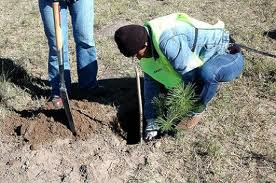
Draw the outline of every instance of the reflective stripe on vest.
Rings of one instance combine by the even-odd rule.
[[[170,88],[174,87],[182,81],[181,75],[174,70],[172,66],[162,52],[159,46],[160,38],[161,34],[166,30],[177,26],[183,24],[183,22],[187,23],[192,26],[196,28],[212,29],[214,26],[219,27],[224,27],[223,21],[215,25],[211,25],[207,23],[191,18],[187,14],[183,13],[175,13],[169,15],[157,18],[152,20],[145,23],[145,26],[149,26],[152,31],[152,39],[153,45],[159,56],[159,58],[155,60],[154,58],[142,58],[139,63],[143,71],[149,75],[154,79],[163,84],[166,88]],[[186,71],[187,72],[203,65],[203,62],[194,52],[187,62],[187,66]]]

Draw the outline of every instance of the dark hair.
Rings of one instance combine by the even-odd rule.
[[[144,26],[131,24],[132,25],[128,25],[121,27],[117,30],[115,32],[114,38],[120,51],[124,56],[129,57],[134,56],[140,50],[145,47],[145,44],[148,40],[148,35],[147,31]]]

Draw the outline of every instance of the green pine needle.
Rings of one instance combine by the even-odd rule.
[[[158,126],[159,126],[160,130],[162,133],[166,132],[170,132],[175,130],[174,127],[174,122],[172,122],[176,119],[169,119],[165,117],[158,117],[156,121]]]
[[[161,132],[168,132],[176,130],[174,128],[177,123],[178,122],[188,115],[191,111],[194,111],[197,107],[195,104],[195,94],[194,90],[193,85],[184,85],[182,84],[172,89],[168,92],[167,96],[163,95],[161,95],[156,98],[154,98],[153,103],[156,109],[157,115],[157,123],[159,127]]]
[[[156,111],[156,115],[159,116],[163,116],[163,115],[165,112],[165,107],[166,109],[165,105],[166,97],[164,94],[160,94],[159,96],[154,98],[152,102],[154,106]]]
[[[178,85],[178,86],[170,90],[167,97],[166,102],[166,106],[168,110],[168,115],[170,115],[170,113],[176,114],[181,118],[185,117],[188,113],[192,111],[194,107],[195,99],[194,101],[195,95],[194,90],[192,85]]]

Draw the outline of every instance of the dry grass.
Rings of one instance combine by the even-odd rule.
[[[182,131],[177,138],[167,137],[159,140],[158,145],[154,142],[147,144],[149,146],[156,146],[148,156],[144,166],[138,167],[128,181],[133,182],[276,182],[276,148],[275,139],[276,129],[275,125],[276,117],[276,60],[244,51],[246,58],[246,65],[243,75],[237,80],[228,84],[224,84],[222,89],[211,104],[202,122],[191,131]],[[112,33],[118,25],[130,23],[141,23],[152,18],[174,12],[185,12],[199,19],[214,22],[218,19],[223,20],[238,42],[242,43],[255,48],[275,53],[276,47],[276,40],[262,36],[263,32],[276,28],[275,18],[276,14],[276,1],[266,0],[253,1],[197,0],[169,0],[159,1],[133,0],[129,1],[125,0],[118,1],[112,0],[95,0],[96,21],[95,26],[98,55],[100,63],[99,78],[135,76],[130,61],[121,55],[113,42]],[[30,1],[24,0],[18,0],[0,1],[0,10],[1,14],[0,21],[0,59],[7,58],[22,65],[30,77],[36,77],[47,80],[47,45],[43,31],[43,28],[38,11],[38,3],[34,0]],[[0,93],[1,99],[0,116],[5,116],[9,108],[22,109],[32,99],[31,106],[42,101],[39,95],[37,100],[30,97],[30,91],[22,89],[7,79],[2,79],[0,83]],[[75,63],[72,62],[73,74],[76,80]],[[70,58],[74,58],[73,51]],[[72,41],[69,47],[73,48]]]

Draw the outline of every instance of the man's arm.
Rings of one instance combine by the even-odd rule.
[[[191,62],[193,65],[194,55],[189,46],[188,45],[187,37],[184,35],[177,35],[173,36],[171,32],[167,33],[163,34],[160,39],[160,48],[162,52],[166,57],[172,65],[175,70],[180,74],[182,75],[195,68],[191,68]]]

